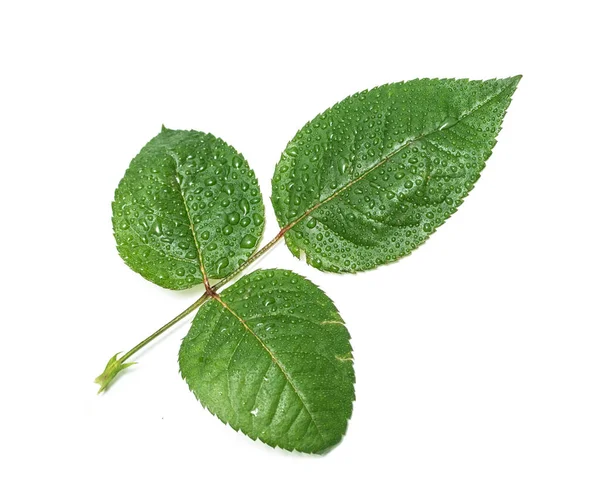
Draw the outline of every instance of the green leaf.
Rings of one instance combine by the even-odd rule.
[[[455,211],[472,188],[491,153],[505,113],[520,77],[499,80],[478,81],[458,80],[417,80],[386,85],[350,96],[318,116],[302,128],[287,146],[276,168],[272,183],[272,202],[288,247],[298,257],[305,252],[307,262],[320,269],[337,272],[355,272],[370,269],[407,255],[421,244]]]
[[[264,223],[264,206],[256,178],[246,161],[235,149],[213,135],[195,131],[182,131],[170,130],[163,127],[161,133],[150,141],[132,161],[116,191],[113,206],[113,226],[119,254],[132,269],[156,284],[171,289],[184,289],[203,282],[203,267],[208,278],[221,278],[231,273],[252,254],[262,234]]]
[[[354,374],[349,334],[333,303],[317,286],[292,272],[280,270],[258,270],[242,278],[218,297],[202,307],[195,317],[190,332],[182,342],[179,358],[181,374],[203,406],[233,428],[273,446],[310,453],[323,452],[339,442],[344,434],[352,411]]]

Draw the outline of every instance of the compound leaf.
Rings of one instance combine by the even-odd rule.
[[[478,178],[492,150],[504,116],[520,77],[499,80],[476,81],[460,80],[416,80],[386,85],[350,96],[318,116],[302,128],[287,146],[276,168],[272,183],[272,201],[280,226],[284,229],[287,246],[298,257],[305,252],[307,262],[317,268],[335,272],[355,272],[370,269],[407,255],[421,244],[457,209]]]
[[[130,267],[147,279],[165,288],[184,289],[203,282],[203,268],[208,278],[221,278],[231,273],[252,254],[262,234],[264,223],[264,206],[256,178],[246,161],[235,149],[213,135],[195,131],[170,130],[163,127],[161,133],[150,141],[132,161],[116,191],[113,206],[113,227],[119,253]]]
[[[288,271],[278,270],[260,270],[247,275],[201,308],[195,317],[190,331],[182,343],[179,356],[181,374],[203,406],[233,428],[273,446],[310,453],[323,452],[340,441],[346,430],[354,398],[354,371],[348,332],[332,301],[316,286],[304,278]]]

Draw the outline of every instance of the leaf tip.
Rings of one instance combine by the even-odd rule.
[[[522,75],[520,74],[513,76],[506,79],[506,80],[510,82],[514,88],[516,88],[522,78]]]

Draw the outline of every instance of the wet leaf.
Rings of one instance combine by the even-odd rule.
[[[247,275],[199,310],[190,331],[182,343],[179,360],[182,375],[202,405],[233,428],[273,446],[310,453],[323,452],[338,443],[344,434],[352,411],[354,374],[349,334],[333,303],[317,286],[292,272],[280,270],[260,270]]]
[[[280,226],[287,229],[285,236],[287,245],[295,256],[305,253],[307,262],[317,268],[335,272],[355,272],[370,269],[407,255],[420,245],[455,212],[478,178],[492,150],[504,116],[520,77],[499,80],[476,81],[460,80],[417,80],[386,85],[350,96],[318,116],[302,128],[287,146],[276,168],[272,183],[272,201]]]
[[[184,289],[203,282],[203,267],[208,278],[220,278],[228,275],[252,254],[262,234],[264,223],[264,208],[260,191],[254,174],[243,157],[233,148],[213,135],[194,131],[180,131],[163,128],[160,134],[151,140],[132,161],[116,191],[113,206],[113,226],[119,254],[132,269],[156,284],[171,289]]]

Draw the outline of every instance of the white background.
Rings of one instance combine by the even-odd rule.
[[[272,2],[31,2],[14,0],[0,6],[1,277],[0,404],[0,497],[7,499],[303,498],[502,499],[600,499],[600,370],[598,200],[600,195],[598,25],[591,1],[550,1]],[[200,407],[178,375],[176,351],[190,323],[183,323],[135,359],[140,362],[99,398],[93,380],[114,352],[126,350],[193,302],[200,289],[178,293],[157,288],[128,269],[116,253],[110,221],[112,193],[131,159],[162,126],[214,132],[242,152],[257,173],[266,199],[270,194],[270,178],[281,151],[300,126],[346,95],[384,83],[422,77],[503,77],[524,74],[483,177],[455,216],[412,256],[392,265],[352,277],[323,274],[294,259],[281,244],[259,266],[291,268],[322,286],[339,307],[354,340],[357,399],[348,432],[341,445],[323,458],[276,451],[232,431]],[[277,233],[272,210],[267,201],[267,239]]]

